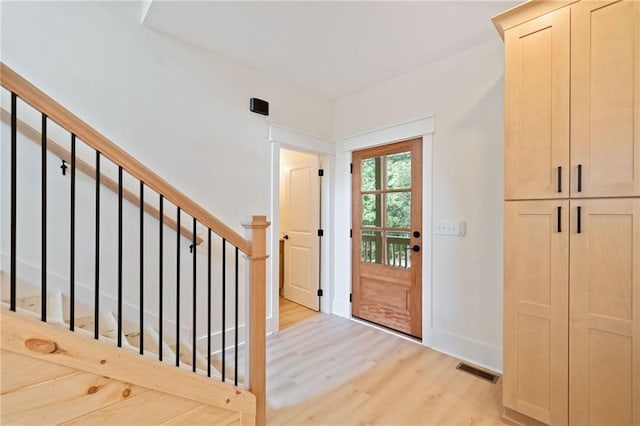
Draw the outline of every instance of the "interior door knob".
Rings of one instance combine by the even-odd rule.
[[[289,236],[285,234],[283,237],[283,239],[288,240],[289,238]]]

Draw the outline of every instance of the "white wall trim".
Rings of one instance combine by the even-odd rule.
[[[432,165],[433,151],[433,134],[435,130],[435,115],[431,115],[418,119],[409,121],[345,138],[342,142],[342,150],[346,152],[344,166],[341,171],[344,175],[345,200],[351,200],[350,172],[349,168],[351,151],[422,137],[423,141],[423,219],[423,252],[428,251],[428,255],[422,255],[422,321],[423,335],[422,344],[426,346],[432,346],[432,284],[433,228],[432,224],[433,208],[433,169]],[[335,281],[347,287],[345,294],[350,294],[351,278],[351,268],[350,261],[345,263],[344,267],[337,275]],[[351,317],[351,307],[348,300],[334,300],[334,313],[347,317]],[[351,253],[351,239],[344,236],[337,241],[347,253]],[[348,214],[350,224],[350,204],[346,213],[335,213],[340,214]]]
[[[435,328],[430,330],[430,345],[433,349],[451,356],[468,361],[480,367],[486,368],[497,373],[502,374],[502,348],[498,347],[457,335],[449,333],[439,329]]]
[[[290,148],[294,150],[307,152],[320,155],[335,155],[335,144],[323,138],[299,131],[276,125],[271,125],[269,129],[269,140],[273,143],[277,142],[284,148]]]
[[[435,115],[431,115],[397,124],[351,136],[343,139],[343,151],[348,152],[404,140],[431,134],[435,133]]]
[[[279,271],[277,265],[279,265],[279,241],[280,231],[279,227],[280,219],[279,207],[280,191],[280,150],[284,148],[296,151],[301,151],[321,156],[321,163],[325,171],[322,184],[322,205],[321,226],[324,232],[321,250],[322,263],[321,268],[321,285],[323,289],[323,294],[320,305],[320,311],[324,313],[332,313],[333,289],[333,284],[332,280],[334,267],[333,244],[334,229],[332,219],[334,208],[333,174],[335,158],[335,144],[320,137],[281,126],[275,125],[270,125],[269,132],[269,139],[271,143],[271,192],[270,211],[271,225],[267,236],[271,250],[266,271],[271,282],[270,293],[268,301],[267,333],[277,332],[279,328],[279,314],[278,310],[279,300]]]

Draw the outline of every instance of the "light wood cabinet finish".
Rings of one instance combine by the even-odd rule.
[[[504,349],[504,394],[505,416],[527,423],[586,425],[640,425],[640,0],[585,0],[563,2],[529,1],[492,19],[505,41],[505,200],[550,200],[546,201],[506,201],[505,216]],[[554,206],[562,206],[562,234],[551,235],[549,231]],[[562,192],[554,182],[553,167],[562,166]]]
[[[565,8],[541,16],[505,32],[505,66],[508,71],[505,75],[505,102],[507,106],[505,113],[505,199],[543,199],[568,197],[569,157],[569,124],[570,54],[569,35],[570,15],[569,10]]]
[[[574,224],[571,231],[570,280],[571,284],[570,305],[570,412],[571,425],[640,425],[640,198],[632,199],[571,201],[571,212]],[[578,207],[581,215],[581,233],[577,232]]]
[[[571,6],[571,154],[572,172],[571,197],[593,197],[640,196],[640,2],[631,0],[616,1],[581,1]],[[582,177],[581,192],[578,187],[578,166],[582,165]]]
[[[505,236],[504,339],[504,406],[548,424],[566,424],[568,415],[568,282],[569,238],[569,202],[565,200],[509,201],[505,203]]]

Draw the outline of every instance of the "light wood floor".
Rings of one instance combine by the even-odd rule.
[[[319,313],[303,306],[290,301],[281,296],[279,299],[279,327],[281,331],[286,329],[309,318],[319,314]]]
[[[501,419],[502,383],[492,384],[455,369],[458,360],[401,338],[340,317],[314,313],[267,338],[267,377],[268,425],[366,425],[375,424],[398,425],[495,425],[506,424]]]

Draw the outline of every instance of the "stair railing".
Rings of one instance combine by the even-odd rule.
[[[100,302],[100,190],[104,183],[115,189],[113,183],[99,169],[106,158],[118,167],[117,191],[118,203],[117,345],[122,347],[123,323],[123,199],[139,203],[140,225],[139,352],[144,355],[144,255],[144,212],[149,209],[144,200],[145,188],[158,194],[159,210],[156,214],[149,212],[159,220],[159,347],[158,360],[163,361],[163,316],[165,277],[163,270],[165,211],[165,201],[176,206],[176,221],[170,224],[176,231],[176,333],[175,365],[180,366],[180,266],[181,247],[179,243],[184,234],[181,218],[185,215],[191,216],[191,231],[193,280],[192,321],[192,371],[196,372],[197,334],[196,307],[197,281],[195,248],[198,244],[197,228],[199,223],[206,228],[207,248],[207,376],[211,377],[212,257],[212,233],[222,239],[222,260],[220,269],[222,274],[221,333],[222,381],[226,382],[226,313],[227,263],[227,249],[230,248],[234,259],[234,337],[233,347],[234,363],[233,385],[238,386],[238,319],[239,255],[244,253],[248,262],[248,306],[247,331],[248,377],[244,378],[249,390],[256,395],[256,424],[264,424],[266,415],[265,357],[266,285],[266,230],[269,224],[265,216],[253,216],[243,225],[248,238],[244,238],[167,182],[4,64],[0,63],[0,84],[11,93],[10,125],[11,129],[10,182],[11,187],[10,218],[10,310],[16,311],[17,279],[17,221],[18,217],[17,168],[17,134],[19,130],[28,131],[18,119],[17,99],[20,99],[40,113],[42,122],[41,139],[41,205],[42,209],[41,296],[41,321],[47,321],[47,152],[51,147],[47,132],[47,122],[53,121],[71,134],[71,151],[60,155],[68,156],[70,179],[69,328],[73,332],[75,327],[76,195],[76,172],[80,170],[95,178],[95,221],[94,338],[99,340]],[[95,151],[95,163],[93,171],[89,170],[91,166],[77,157],[76,146],[79,141]],[[139,194],[138,198],[122,186],[124,172],[139,182]]]

